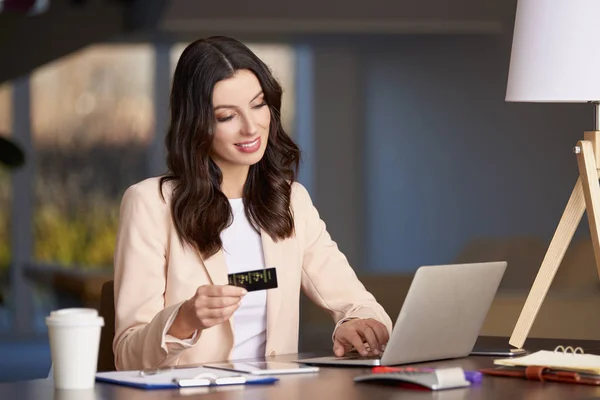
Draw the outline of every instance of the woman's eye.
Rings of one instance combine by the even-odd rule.
[[[254,106],[253,108],[258,109],[263,107],[267,105],[266,102],[263,101],[263,102]]]
[[[218,117],[217,120],[219,122],[225,122],[230,120],[233,119],[233,116],[226,116],[222,117]]]

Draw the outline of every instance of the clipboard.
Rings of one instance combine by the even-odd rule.
[[[133,371],[100,372],[96,374],[96,381],[148,390],[159,389],[174,389],[192,387],[205,387],[239,385],[268,384],[275,384],[279,379],[271,376],[254,376],[223,371],[201,367],[193,367],[191,368],[174,368],[154,371],[150,373],[137,370]]]

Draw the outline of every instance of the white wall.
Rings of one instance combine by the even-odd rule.
[[[313,142],[314,178],[311,195],[315,195],[315,203],[332,236],[353,266],[358,269],[362,267],[365,254],[364,198],[363,137],[364,100],[361,82],[363,77],[359,55],[349,46],[323,44],[315,47],[313,54],[313,71],[314,97],[312,101],[314,123]]]
[[[365,269],[386,272],[412,271],[420,265],[451,262],[466,241],[479,236],[535,235],[550,240],[577,177],[577,164],[572,148],[585,130],[593,128],[593,109],[586,105],[545,105],[504,102],[505,89],[510,50],[510,37],[499,36],[409,37],[372,46],[364,55],[366,104],[366,190],[367,252]]]

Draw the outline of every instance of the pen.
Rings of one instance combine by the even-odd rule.
[[[426,368],[404,367],[394,367],[378,366],[372,368],[372,372],[375,373],[379,373],[402,372],[432,372],[435,370],[431,368]]]
[[[465,375],[465,379],[472,383],[481,383],[483,375],[481,372],[477,371],[464,371]]]
[[[180,379],[174,378],[172,382],[176,384],[180,387],[210,386],[213,385],[227,385],[242,384],[246,383],[246,378],[240,375],[220,377],[217,377],[216,375],[204,373],[196,376],[192,378],[186,378]]]
[[[379,366],[377,367],[373,367],[372,370],[373,373],[380,373],[401,372],[405,372],[409,373],[414,372],[433,372],[436,370],[432,368],[425,368],[403,367],[391,367]],[[464,371],[465,379],[471,383],[480,383],[482,380],[482,373],[477,371]]]
[[[140,370],[138,375],[142,377],[156,375],[164,372],[168,372],[174,369],[171,367],[169,368],[159,369],[161,368],[154,369]]]

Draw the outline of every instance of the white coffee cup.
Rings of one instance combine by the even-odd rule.
[[[98,315],[97,310],[84,308],[69,308],[54,311],[45,319],[48,330],[55,386],[56,389],[90,389],[94,387],[99,347],[101,329],[104,324],[104,319]]]

